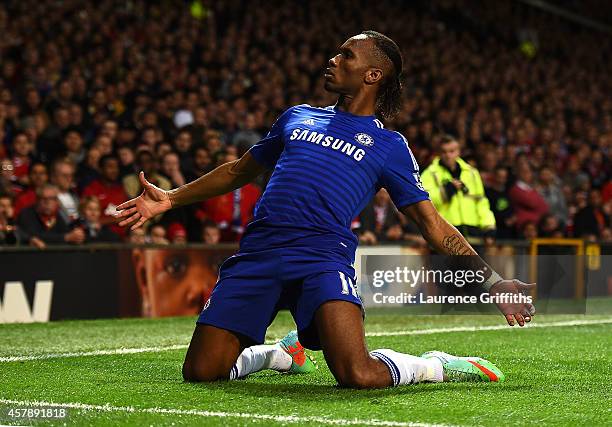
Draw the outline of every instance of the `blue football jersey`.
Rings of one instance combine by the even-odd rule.
[[[298,105],[287,110],[279,117],[265,138],[250,149],[251,155],[260,163],[273,171],[271,178],[255,209],[253,221],[249,224],[241,242],[241,251],[252,251],[283,247],[301,249],[305,253],[336,255],[353,262],[358,239],[350,229],[351,223],[380,188],[386,188],[396,206],[400,208],[429,198],[420,181],[418,165],[405,139],[400,133],[387,130],[375,116],[357,116],[332,107],[320,108],[304,105]]]

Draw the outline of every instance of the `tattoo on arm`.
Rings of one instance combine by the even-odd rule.
[[[447,250],[450,255],[476,255],[470,247],[464,243],[464,240],[461,235],[458,234],[446,235],[442,240],[443,247]]]

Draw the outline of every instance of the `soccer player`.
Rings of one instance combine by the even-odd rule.
[[[340,95],[335,106],[323,108],[301,105],[291,107],[280,116],[267,135],[241,158],[223,165],[192,182],[170,191],[164,191],[149,183],[141,172],[140,178],[145,191],[139,196],[118,206],[121,225],[140,226],[148,220],[170,209],[227,193],[252,181],[266,170],[274,171],[242,239],[239,252],[222,265],[216,287],[200,315],[183,366],[183,376],[188,381],[208,381],[242,377],[263,368],[288,369],[293,360],[272,346],[252,345],[263,343],[266,330],[280,308],[289,308],[298,327],[300,341],[307,349],[321,349],[332,374],[341,386],[357,388],[376,388],[427,381],[501,381],[504,375],[491,363],[479,358],[460,358],[439,352],[430,352],[418,357],[384,349],[369,352],[366,346],[361,302],[355,289],[354,259],[357,240],[349,228],[351,221],[381,187],[386,188],[396,206],[416,223],[427,240],[438,252],[451,255],[471,255],[488,274],[485,288],[493,295],[508,293],[518,295],[532,286],[516,280],[504,280],[485,264],[459,232],[438,214],[420,183],[418,166],[404,137],[399,133],[387,130],[377,117],[390,118],[400,110],[402,59],[399,48],[391,39],[375,31],[366,31],[345,41],[325,71],[325,89]],[[532,305],[523,302],[497,305],[510,325],[528,323],[535,312]]]

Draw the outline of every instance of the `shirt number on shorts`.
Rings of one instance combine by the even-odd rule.
[[[340,272],[339,272],[342,288],[341,292],[345,295],[349,295],[351,292],[353,296],[358,297],[358,294],[355,285],[350,277],[346,277],[344,273]]]

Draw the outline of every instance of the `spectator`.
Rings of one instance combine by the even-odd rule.
[[[239,155],[240,156],[245,153],[254,145],[262,139],[262,136],[256,130],[256,125],[255,116],[252,114],[247,114],[245,120],[244,125],[242,129],[235,133],[232,139],[232,144],[237,147]]]
[[[546,202],[539,193],[535,190],[533,174],[531,168],[527,163],[523,163],[518,168],[517,181],[511,188],[509,192],[509,197],[511,204],[516,216],[516,224],[519,229],[523,229],[527,223],[535,224],[537,232],[537,225],[544,215],[550,211]]]
[[[371,202],[364,208],[359,217],[361,225],[358,230],[359,239],[361,243],[369,245],[374,245],[380,242],[397,241],[402,240],[403,236],[399,213],[393,204],[387,191],[381,188],[377,193]]]
[[[549,208],[549,211],[555,215],[559,221],[562,227],[568,222],[569,214],[566,201],[561,187],[561,183],[550,167],[543,167],[540,171],[540,182],[537,188],[539,192],[545,201]]]
[[[218,226],[214,221],[208,220],[202,221],[202,239],[203,243],[212,245],[220,243],[221,237],[221,231]]]
[[[156,162],[152,152],[142,149],[136,156],[138,169],[144,172],[148,181],[164,190],[170,190],[172,187],[171,182],[158,172]],[[128,198],[134,198],[142,192],[142,188],[138,174],[139,173],[134,173],[127,176],[123,179],[123,186]]]
[[[150,228],[149,235],[151,244],[163,245],[170,244],[166,236],[166,230],[163,225],[159,224],[155,224]]]
[[[168,234],[168,240],[173,244],[187,244],[187,232],[185,228],[182,224],[178,223],[171,223],[168,227],[167,236]]]
[[[162,158],[162,164],[161,171],[167,179],[169,179],[171,184],[171,188],[175,188],[182,185],[186,183],[185,177],[181,171],[179,157],[177,153],[173,152],[167,152]]]
[[[13,173],[14,168],[12,163],[10,159],[7,158],[0,160],[0,193],[9,195],[14,196],[18,194],[22,191],[22,187],[18,184],[16,178]]]
[[[191,133],[187,130],[181,130],[177,135],[174,142],[174,146],[179,156],[182,171],[184,172],[189,171],[193,169],[192,139]]]
[[[211,156],[215,156],[217,153],[222,151],[223,147],[223,143],[218,132],[209,129],[205,136],[205,147]]]
[[[62,154],[63,157],[67,157],[72,163],[76,165],[80,163],[84,160],[86,154],[85,150],[83,146],[83,139],[81,135],[78,131],[73,129],[68,131],[65,136],[63,140],[64,147],[64,151]]]
[[[101,153],[96,147],[91,147],[87,152],[86,156],[85,161],[80,164],[77,170],[77,179],[78,187],[81,191],[86,187],[92,182],[99,177],[100,173],[100,163]]]
[[[532,222],[527,222],[523,224],[523,227],[521,231],[522,237],[527,240],[532,240],[538,238],[538,229],[536,224]]]
[[[564,174],[564,184],[569,185],[572,191],[582,190],[583,191],[588,190],[590,184],[588,175],[583,171],[582,172],[580,161],[577,156],[572,156],[569,160],[566,170]]]
[[[452,136],[443,136],[440,145],[440,156],[434,159],[431,165],[424,170],[421,177],[424,188],[428,191],[432,202],[444,218],[459,229],[465,236],[486,237],[495,237],[495,218],[485,194],[483,185],[480,175],[476,169],[460,158],[460,147],[458,141]]]
[[[131,174],[136,172],[135,157],[133,149],[129,145],[119,147],[117,151],[118,156],[120,163],[120,175],[122,179]]]
[[[110,225],[111,230],[123,237],[125,234],[125,229],[116,225],[114,216],[117,206],[127,200],[127,196],[122,185],[119,180],[119,162],[117,158],[111,155],[107,155],[100,158],[100,167],[101,173],[100,177],[89,184],[83,191],[82,196],[95,196],[100,202],[103,214],[100,221],[102,225]]]
[[[79,197],[74,191],[74,177],[75,171],[74,164],[67,159],[59,159],[52,164],[51,179],[52,184],[56,185],[59,191],[58,198],[60,206],[60,215],[70,224],[79,218]]]
[[[561,223],[558,217],[552,214],[545,214],[540,223],[539,232],[539,236],[549,238],[559,238],[563,237],[563,228]]]
[[[508,8],[506,3],[465,0],[418,2],[368,2],[355,9],[346,2],[309,1],[305,7],[287,3],[282,9],[293,17],[292,26],[282,25],[286,18],[273,3],[241,5],[244,18],[232,29],[224,25],[234,10],[223,2],[211,2],[205,25],[182,26],[192,21],[188,8],[177,7],[171,2],[137,2],[119,13],[109,0],[101,0],[93,6],[87,1],[76,14],[71,2],[38,2],[23,0],[0,6],[0,14],[9,25],[2,27],[2,75],[0,79],[0,162],[5,169],[0,176],[1,191],[16,195],[23,187],[13,177],[4,161],[11,161],[14,138],[23,131],[34,148],[29,152],[49,167],[52,160],[67,153],[77,167],[77,181],[80,191],[99,177],[98,159],[116,152],[122,157],[121,178],[135,172],[124,155],[141,143],[155,149],[157,162],[173,147],[165,141],[176,142],[183,176],[188,181],[209,171],[212,155],[238,145],[238,156],[267,129],[287,106],[304,102],[319,106],[329,105],[333,99],[319,83],[326,61],[353,23],[368,22],[381,28],[404,49],[406,85],[405,107],[396,118],[385,123],[386,128],[403,130],[423,170],[427,166],[439,144],[434,128],[457,135],[464,158],[476,163],[486,179],[492,179],[495,162],[515,171],[525,160],[536,171],[548,164],[563,181],[566,202],[572,209],[568,218],[568,233],[582,192],[608,187],[604,199],[611,195],[609,149],[612,136],[612,92],[610,55],[600,54],[612,50],[612,36],[576,25],[520,2]],[[516,48],[516,28],[532,28],[535,50],[529,54]],[[141,31],[135,39],[123,24],[143,21],[156,31]],[[590,2],[574,2],[572,9],[588,16],[594,10]],[[610,16],[612,5],[598,1],[597,16]],[[180,219],[192,237],[200,238],[200,228]],[[343,25],[329,24],[338,13],[349,14]],[[214,157],[221,162],[234,154]],[[322,18],[311,23],[309,15]],[[262,52],[271,53],[267,61]]]
[[[15,221],[13,205],[11,197],[8,195],[0,193],[0,245],[15,245],[19,242],[17,230],[15,226]]]
[[[146,244],[146,235],[145,231],[142,227],[132,230],[130,230],[128,236],[128,243],[138,245],[142,245]]]
[[[28,180],[31,184],[27,189],[19,194],[15,200],[15,216],[18,216],[23,209],[32,206],[36,203],[36,193],[37,189],[48,183],[48,176],[47,167],[42,163],[33,163],[31,166]]]
[[[18,221],[19,230],[24,236],[24,240],[33,243],[39,247],[51,244],[60,244],[64,243],[79,244],[84,243],[86,235],[82,228],[78,227],[71,229],[69,224],[58,214],[59,210],[58,191],[57,187],[51,184],[45,184],[38,188],[36,194],[37,196],[36,205],[26,208],[19,214]]]
[[[63,106],[59,106],[53,109],[53,121],[44,131],[38,140],[37,149],[42,159],[46,161],[50,161],[61,154],[62,140],[63,135],[67,132],[70,127],[70,114],[68,108]]]
[[[198,147],[195,149],[194,160],[194,167],[193,172],[191,176],[194,179],[204,175],[212,170],[213,166],[211,157],[207,149],[203,147]]]
[[[593,241],[601,237],[605,229],[610,227],[610,219],[609,217],[602,208],[602,200],[600,190],[592,190],[589,194],[588,204],[577,211],[574,218],[574,233],[575,237],[583,237]]]
[[[490,204],[491,209],[495,216],[496,228],[496,238],[501,239],[513,239],[517,237],[515,225],[516,219],[508,195],[508,169],[505,167],[499,167],[495,169],[490,186],[484,189]]]
[[[14,137],[12,147],[13,157],[12,155],[13,174],[16,179],[21,185],[26,186],[30,184],[29,175],[30,165],[32,161],[32,145],[29,140],[27,135],[24,133],[19,133]]]
[[[242,187],[224,195],[211,198],[200,203],[199,208],[196,214],[200,220],[210,219],[216,223],[222,232],[221,240],[225,242],[234,241],[238,241],[248,223],[252,218],[255,206],[261,194],[259,188],[253,184],[249,183]]]
[[[121,241],[120,237],[107,226],[101,224],[100,220],[101,216],[101,208],[99,200],[94,196],[86,196],[81,200],[79,208],[81,220],[80,223],[85,232],[85,243],[100,243],[104,242],[109,243],[115,243]]]

